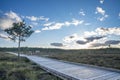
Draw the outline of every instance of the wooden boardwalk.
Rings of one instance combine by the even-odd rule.
[[[20,55],[26,57],[27,57],[27,58],[41,66],[41,68],[42,68],[47,71],[64,79],[69,80],[120,80],[120,71],[118,70],[113,70],[105,68],[96,67],[87,65],[77,64],[61,61],[53,59],[47,58],[42,57],[34,56]],[[14,54],[16,53],[11,53]]]

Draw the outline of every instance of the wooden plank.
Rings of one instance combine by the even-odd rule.
[[[68,80],[120,80],[120,72],[119,70],[104,68],[93,66],[81,64],[68,62],[64,61],[57,60],[48,58],[40,57],[36,56],[32,56],[22,55],[22,56],[26,57],[32,61],[38,64],[42,68],[48,72],[49,72],[65,80],[65,79]],[[11,53],[14,54],[16,55],[16,53]]]

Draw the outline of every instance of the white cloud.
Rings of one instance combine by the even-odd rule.
[[[104,10],[100,7],[96,7],[96,11],[95,14],[100,14],[101,16],[102,17],[98,17],[97,20],[102,21],[104,21],[107,17],[108,19],[108,16],[105,11],[106,10]]]
[[[85,31],[84,34],[85,37],[93,36],[97,35],[97,33],[93,31],[89,32],[90,31]]]
[[[54,30],[59,29],[65,24],[63,23],[56,23],[54,24],[49,26],[42,29],[43,30]]]
[[[39,24],[36,22],[32,22],[33,25],[37,26]]]
[[[50,30],[49,27],[45,27],[41,29],[44,31],[45,30]]]
[[[49,45],[53,46],[58,47],[62,47],[66,46],[62,43],[52,43]]]
[[[8,18],[13,19],[18,22],[23,20],[21,20],[21,19],[15,12],[11,11],[9,12],[4,14],[8,17]]]
[[[0,29],[5,30],[3,29],[11,28],[13,23],[16,22],[23,21],[21,19],[15,12],[11,11],[10,12],[3,14],[5,15],[1,17],[0,20]]]
[[[100,3],[103,4],[104,2],[104,0],[100,0]]]
[[[77,34],[75,33],[69,36],[66,36],[63,40],[64,42],[69,43],[70,43],[79,39]]]
[[[9,41],[11,40],[10,37],[7,36],[7,35],[0,33],[0,38],[2,38]]]
[[[101,7],[97,7],[96,10],[96,15],[98,13],[102,15],[105,15],[105,9],[104,11]]]
[[[48,18],[43,17],[45,16],[40,16],[39,19],[39,20],[48,21],[50,19]]]
[[[85,21],[83,20],[72,19],[72,22],[67,22],[69,21],[64,22],[64,26],[68,26],[72,25],[77,26],[83,23]]]
[[[120,28],[112,27],[114,28],[97,28],[95,31],[100,35],[110,35],[108,34],[120,35]]]
[[[3,38],[8,38],[8,36],[0,33],[0,37]]]
[[[120,18],[120,13],[118,15]]]
[[[76,26],[78,26],[78,25],[83,23],[85,21],[83,20],[79,20],[73,19],[72,23],[70,23]]]
[[[63,23],[57,23],[51,26],[49,26],[49,28],[50,30],[59,29],[65,24]]]
[[[70,26],[71,24],[71,23],[67,21],[64,23],[66,26]]]
[[[56,22],[48,22],[50,23],[46,23],[42,25],[46,27],[49,26],[50,26]]]
[[[113,38],[111,37],[110,39],[110,35],[116,35],[120,36],[120,28],[113,27],[111,28],[98,28],[93,31],[85,31],[82,36],[77,35],[76,33],[65,37],[63,39],[64,44],[68,45],[64,47],[66,48],[70,49],[68,48],[74,49],[87,48],[102,47],[107,47],[108,45],[109,44],[105,44],[109,42],[110,43],[113,45],[119,45],[120,41],[118,40],[113,40],[115,39],[111,40],[109,40]]]
[[[5,30],[3,29],[11,28],[13,23],[15,22],[11,19],[9,18],[0,18],[0,29]]]
[[[26,18],[32,21],[38,21],[40,20],[44,21],[48,21],[49,19],[50,18],[46,18],[43,16],[38,17],[32,16],[26,16]]]
[[[85,31],[84,34],[85,37],[94,36],[98,35],[101,36],[112,35],[112,34],[116,35],[120,35],[120,28],[113,27],[111,28],[101,28],[103,27],[95,29],[95,31]]]
[[[42,30],[53,30],[60,29],[64,26],[71,26],[72,25],[77,26],[83,23],[85,21],[81,20],[74,19],[70,22],[66,21],[61,23],[59,22],[56,23],[54,22],[44,24],[42,25],[46,27],[42,28]]]
[[[108,16],[109,15],[105,15],[101,17],[96,18],[100,21],[104,21]]]
[[[83,10],[82,8],[79,13],[81,16],[85,16],[86,15],[84,11]]]
[[[32,21],[37,21],[39,19],[37,17],[33,16],[26,16],[26,18]]]
[[[35,33],[40,33],[42,31],[38,30],[35,30]]]

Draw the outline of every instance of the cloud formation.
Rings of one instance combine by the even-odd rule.
[[[91,42],[95,40],[98,40],[105,37],[103,36],[90,36],[92,37],[88,37],[84,38],[88,41],[86,42]]]
[[[105,11],[105,10],[100,7],[96,7],[96,11],[95,14],[100,14],[101,16],[97,18],[97,20],[102,21],[104,21],[107,17],[108,19],[108,16]]]
[[[65,46],[61,43],[52,43],[49,45],[53,46],[58,47],[62,47]]]
[[[24,18],[26,18],[32,21],[37,21],[41,20],[44,21],[48,21],[50,19],[43,16],[38,17],[34,16],[27,16]]]
[[[60,23],[59,21],[58,23],[52,22],[44,24],[42,25],[46,27],[42,28],[42,30],[53,30],[60,29],[65,26],[71,26],[72,25],[77,26],[83,23],[85,21],[81,20],[73,19],[71,22],[67,21]]]
[[[109,40],[105,42],[106,45],[115,44],[119,44],[120,42],[119,40]]]
[[[120,41],[118,40],[110,40],[111,38],[109,37],[113,35],[120,36],[120,28],[113,27],[111,28],[98,28],[93,31],[85,31],[82,36],[80,36],[77,34],[76,33],[65,37],[63,39],[64,43],[66,44],[71,48],[73,46],[75,46],[79,48],[80,47],[81,48],[86,47],[87,49],[87,47],[91,48],[98,47],[106,47],[110,45],[115,45],[116,46],[120,44]]]
[[[12,27],[12,25],[15,21],[16,22],[22,21],[20,17],[19,18],[18,14],[14,13],[16,12],[11,11],[6,13],[5,12],[4,17],[3,15],[0,19],[0,29],[4,30],[5,29]]]
[[[12,11],[9,12],[4,14],[5,15],[9,18],[14,20],[18,22],[21,21],[22,21],[20,17],[18,16],[19,15]]]
[[[83,10],[82,8],[79,13],[81,16],[85,16],[86,15],[84,11]]]
[[[1,34],[0,33],[0,38],[9,39],[7,35]]]
[[[96,40],[99,40],[105,37],[103,36],[95,36],[93,37],[92,35],[91,37],[87,37],[83,38],[86,40],[77,40],[76,43],[82,45],[93,42]]]
[[[38,30],[33,31],[36,33],[40,33],[42,31]]]
[[[104,0],[100,0],[100,3],[103,4],[104,2]]]
[[[96,14],[98,14],[98,13],[102,15],[105,15],[105,10],[104,10],[100,7],[96,7]]]
[[[99,35],[107,35],[111,34],[112,36],[112,34],[116,35],[120,35],[120,28],[118,27],[119,28],[115,27],[111,27],[113,28],[98,28],[94,31]]]
[[[120,44],[120,40],[108,40],[102,43],[93,43],[89,45],[92,47],[100,47],[112,45],[116,45]]]
[[[77,34],[76,33],[69,36],[65,36],[67,37],[63,38],[63,41],[66,43],[70,43],[74,41],[79,40],[79,38]]]
[[[78,44],[86,44],[88,42],[86,41],[79,40],[75,42]]]

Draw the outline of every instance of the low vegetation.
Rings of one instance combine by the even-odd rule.
[[[120,48],[113,48],[97,49],[86,49],[74,50],[70,50],[54,49],[38,48],[34,48],[22,47],[21,50],[24,53],[30,55],[35,55],[47,57],[56,59],[68,61],[80,63],[94,65],[105,67],[119,69],[120,71]],[[17,48],[0,48],[1,51],[17,51]]]
[[[61,79],[55,76],[51,75],[51,74],[46,72],[43,70],[37,65],[26,58],[25,57],[21,57],[19,63],[17,60],[19,59],[17,59],[18,57],[4,52],[0,52],[0,80],[61,80]]]
[[[86,64],[94,65],[99,66],[111,68],[120,69],[120,54],[109,53],[105,54],[106,53],[99,53],[101,54],[97,53],[93,54],[95,53],[76,53],[72,54],[74,53],[63,54],[61,53],[60,55],[56,54],[49,55],[48,57],[51,58],[62,60],[73,62],[81,63]]]

